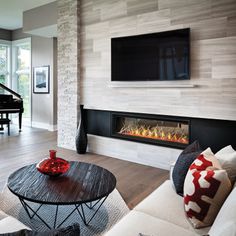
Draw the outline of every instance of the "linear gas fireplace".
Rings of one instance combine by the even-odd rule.
[[[203,150],[209,147],[215,152],[230,144],[234,148],[236,149],[236,141],[235,137],[236,129],[236,121],[232,121],[200,118],[161,115],[125,112],[107,111],[85,109],[85,121],[86,129],[89,134],[111,138],[121,139],[161,146],[168,146],[168,147],[184,149],[189,144],[198,139]]]
[[[136,141],[146,143],[154,144],[158,144],[166,146],[179,147],[184,147],[189,144],[189,120],[169,119],[162,118],[151,115],[135,115],[115,113],[111,113],[111,125],[112,131],[111,136],[132,141]]]

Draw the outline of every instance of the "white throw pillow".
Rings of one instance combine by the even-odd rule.
[[[236,236],[236,189],[234,186],[234,188],[230,194],[221,208],[209,232],[209,235],[214,236]]]
[[[215,154],[216,157],[219,161],[222,167],[223,170],[224,168],[227,172],[230,179],[232,183],[234,183],[236,179],[236,152],[232,147],[230,144],[229,146],[227,146],[222,149]]]
[[[203,151],[202,154],[207,155],[214,155],[214,154],[209,146],[208,148]]]

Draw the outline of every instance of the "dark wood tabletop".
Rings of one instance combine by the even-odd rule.
[[[100,199],[110,194],[114,189],[116,185],[116,178],[111,172],[101,167],[92,164],[72,161],[70,164],[70,168],[68,172],[58,177],[51,177],[40,173],[36,168],[36,164],[29,165],[19,169],[10,175],[8,179],[8,187],[10,191],[22,199],[44,204],[63,205],[69,205],[89,202]]]

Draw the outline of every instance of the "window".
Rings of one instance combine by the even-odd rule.
[[[8,42],[0,41],[0,83],[5,84],[3,85],[9,86],[10,80],[9,82],[10,68],[10,46]],[[4,93],[6,91],[2,90],[1,89],[0,93]]]
[[[23,99],[24,105],[24,109],[23,118],[27,118],[30,122],[31,114],[31,43],[30,39],[23,39],[25,40],[21,40],[13,41],[12,47],[13,55],[13,74],[12,87],[16,92],[20,94]]]
[[[16,92],[20,94],[23,99],[24,104],[24,108],[23,119],[25,119],[24,124],[31,124],[31,41],[30,37],[25,39],[8,42],[10,41],[0,40],[0,82],[10,88]],[[0,88],[0,94],[7,93],[8,92]],[[17,116],[13,114],[12,117],[14,123],[14,120]]]

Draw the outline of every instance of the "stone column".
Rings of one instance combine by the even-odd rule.
[[[80,32],[80,22],[79,18],[80,6],[80,0],[58,0],[58,70],[58,146],[69,149],[75,149],[75,141],[76,131],[80,114],[79,112],[80,94]]]

